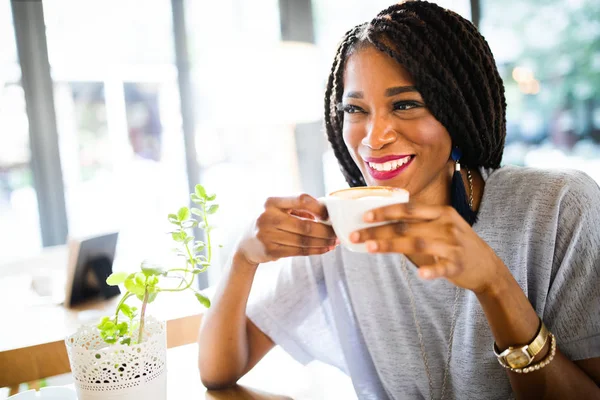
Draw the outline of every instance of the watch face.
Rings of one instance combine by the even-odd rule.
[[[506,355],[505,359],[508,365],[513,368],[522,368],[528,365],[530,361],[529,355],[519,349],[520,350],[515,350],[510,353]]]

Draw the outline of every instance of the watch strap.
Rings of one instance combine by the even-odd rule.
[[[530,356],[530,360],[527,365],[531,364],[536,355],[544,348],[549,336],[549,332],[540,317],[539,321],[540,323],[536,336],[530,343],[522,346],[511,346],[501,352],[498,348],[496,343],[494,341],[493,350],[501,365],[508,368],[511,367],[506,361],[505,357],[514,351],[526,352]]]

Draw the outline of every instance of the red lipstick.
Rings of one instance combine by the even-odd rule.
[[[375,179],[380,181],[387,180],[391,179],[397,176],[407,168],[411,164],[414,159],[414,155],[388,155],[390,156],[378,157],[366,157],[364,158],[369,174]],[[370,163],[382,164],[389,161],[399,160],[408,157],[410,157],[409,160],[402,165],[398,166],[391,170],[387,171],[383,171],[373,168]]]

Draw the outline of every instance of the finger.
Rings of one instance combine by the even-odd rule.
[[[299,210],[291,210],[290,209],[289,214],[300,218],[310,219],[311,220],[315,220],[315,216],[312,214],[308,212]]]
[[[267,199],[265,203],[265,208],[269,208],[274,207],[283,210],[292,211],[290,210],[304,211],[309,213],[322,220],[328,220],[328,215],[327,210],[324,204],[321,203],[313,197],[307,194],[303,194],[299,196],[289,197],[272,197]]]
[[[418,273],[421,278],[429,280],[443,277],[447,278],[451,278],[457,275],[460,271],[459,266],[452,262],[448,260],[444,259],[438,259],[436,263],[432,265],[419,268]]]
[[[285,257],[304,256],[317,255],[324,254],[336,248],[334,246],[324,247],[301,247],[289,246],[281,244],[275,243],[270,243],[266,248],[265,252],[268,256],[276,259]]]
[[[441,240],[429,239],[421,237],[398,237],[398,238],[378,240],[370,240],[365,242],[368,251],[374,253],[387,253],[418,254],[424,254],[434,256],[452,261],[457,260],[459,251],[458,246],[450,244]]]
[[[395,220],[422,220],[429,221],[437,219],[449,212],[450,212],[449,207],[445,206],[435,206],[411,203],[403,203],[401,204],[395,204],[371,210],[365,213],[364,218],[365,222],[381,222]]]
[[[289,232],[300,235],[311,237],[326,239],[335,239],[336,235],[332,227],[317,221],[299,218],[281,212],[285,217],[280,217],[280,223],[276,224],[277,229],[283,232]]]
[[[278,244],[295,247],[335,247],[337,244],[337,238],[323,239],[325,238],[312,237],[279,230],[271,234],[273,235],[271,239],[267,239],[267,241],[271,241]]]
[[[370,240],[374,240],[391,239],[400,236],[417,236],[426,238],[437,239],[445,238],[446,229],[442,229],[441,225],[431,222],[415,222],[400,221],[396,222],[369,228],[362,229],[351,233],[350,240],[354,243],[361,243]]]

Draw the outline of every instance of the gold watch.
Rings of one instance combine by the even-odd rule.
[[[493,346],[494,353],[498,359],[499,363],[506,368],[520,369],[530,365],[537,354],[544,348],[549,336],[549,332],[540,317],[540,325],[536,336],[529,344],[522,346],[512,346],[501,352],[499,350],[495,342]]]

